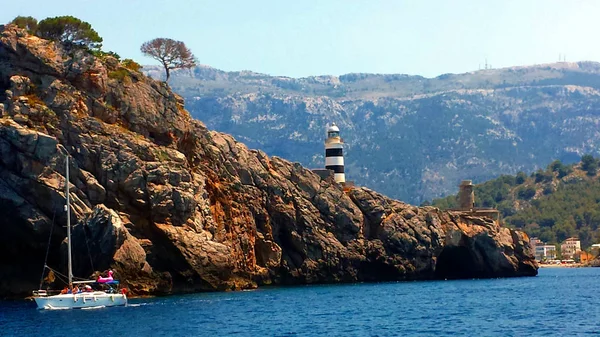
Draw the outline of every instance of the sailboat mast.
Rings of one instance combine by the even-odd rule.
[[[68,278],[69,288],[72,288],[73,284],[72,260],[71,243],[71,233],[70,210],[70,204],[69,181],[69,158],[67,153],[66,160],[66,169],[65,184],[66,204],[65,208],[67,213],[67,226],[68,260]]]

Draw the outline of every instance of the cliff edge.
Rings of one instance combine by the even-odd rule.
[[[518,276],[537,275],[537,268],[524,233],[500,227],[491,220],[441,211],[432,207],[416,207],[396,201],[365,188],[355,188],[347,194],[331,179],[324,180],[301,166],[248,148],[228,135],[210,131],[183,108],[183,100],[165,85],[127,68],[110,56],[96,57],[85,51],[66,51],[58,44],[32,36],[12,25],[0,27],[0,215],[2,230],[0,237],[0,296],[18,296],[38,288],[50,236],[48,265],[64,271],[65,212],[64,177],[65,156],[69,155],[75,275],[84,276],[110,268],[134,294],[164,294],[178,292],[234,290],[269,284],[286,284]],[[50,275],[45,281],[54,282],[61,275]]]

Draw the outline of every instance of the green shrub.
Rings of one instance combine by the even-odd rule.
[[[101,50],[92,50],[91,53],[95,56],[102,59],[108,56],[116,58],[118,60],[120,60],[120,55],[116,53],[111,51],[107,52],[105,52]]]
[[[115,79],[121,82],[125,80],[127,78],[129,78],[129,72],[125,69],[121,68],[116,70],[108,72],[108,77],[112,79]]]
[[[558,171],[558,177],[559,179],[564,177],[572,173],[573,172],[573,168],[570,166],[562,166]]]
[[[539,170],[535,172],[535,181],[536,183],[547,182],[551,182],[553,179],[553,173],[551,172],[544,171],[540,169]]]
[[[528,187],[523,187],[518,190],[517,194],[519,198],[519,199],[528,200],[535,196],[536,192],[536,190],[534,187],[530,186]]]
[[[122,61],[122,65],[128,69],[133,70],[131,71],[139,72],[142,67],[139,63],[136,62],[131,59],[125,59]]]
[[[23,29],[25,29],[31,34],[35,34],[37,30],[38,26],[38,20],[30,16],[24,17],[26,16],[16,16],[10,23],[14,24]]]
[[[157,160],[163,162],[172,160],[170,154],[166,151],[162,149],[159,149],[155,151],[155,156]]]
[[[587,154],[582,156],[581,161],[581,166],[582,170],[586,171],[588,176],[593,176],[595,175],[598,168],[598,160],[593,157],[592,155]]]
[[[58,16],[60,17],[47,18],[39,22],[37,28],[37,35],[42,38],[60,42],[67,48],[76,47],[91,49],[100,49],[102,45],[102,39],[89,23],[86,22],[72,16]]]
[[[554,160],[549,166],[548,164],[548,169],[554,172],[557,172],[564,166],[560,160]]]
[[[524,183],[527,178],[527,174],[521,171],[519,172],[518,172],[515,179],[515,183],[518,185],[520,185]]]

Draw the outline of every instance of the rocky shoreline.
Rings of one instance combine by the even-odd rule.
[[[538,267],[528,247],[526,234],[502,227],[490,219],[408,205],[359,186],[346,193],[333,179],[323,179],[300,165],[250,149],[228,135],[210,131],[185,110],[183,100],[163,84],[126,67],[110,55],[98,58],[83,50],[66,52],[60,45],[32,36],[12,25],[0,27],[0,213],[4,225],[0,243],[0,293],[2,297],[26,295],[37,288],[50,233],[49,265],[65,269],[64,246],[66,215],[61,210],[65,201],[63,167],[66,154],[70,157],[73,238],[75,274],[83,276],[111,268],[133,295],[159,295],[183,292],[239,290],[263,285],[528,276],[536,275]]]

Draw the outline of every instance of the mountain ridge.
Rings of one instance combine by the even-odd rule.
[[[599,154],[600,136],[592,126],[599,121],[600,99],[600,63],[586,61],[484,70],[460,74],[445,74],[432,79],[402,75],[346,75],[334,77],[291,79],[246,72],[242,74],[218,71],[219,75],[204,75],[217,71],[211,68],[195,69],[196,79],[183,72],[176,73],[170,83],[173,89],[184,97],[193,116],[204,121],[210,128],[232,134],[252,147],[312,167],[323,166],[322,142],[325,126],[334,121],[338,124],[347,143],[346,163],[349,179],[407,202],[418,203],[455,192],[461,179],[484,181],[500,175],[535,170],[556,159],[569,163],[577,161],[585,153]]]
[[[376,77],[405,78],[407,79],[412,78],[429,80],[442,78],[450,76],[471,75],[478,73],[489,73],[509,71],[540,69],[556,70],[573,69],[594,69],[600,72],[600,62],[589,60],[582,61],[565,61],[540,63],[525,65],[509,66],[497,68],[481,69],[469,71],[453,73],[443,73],[439,75],[429,77],[415,74],[397,73],[380,73],[358,72],[351,72],[338,75],[326,74],[303,76],[296,77],[283,75],[276,75],[258,72],[249,69],[239,70],[224,70],[205,64],[201,64],[197,65],[195,70],[183,69],[185,70],[178,69],[173,71],[180,73],[188,73],[193,76],[199,75],[207,77],[201,79],[209,79],[215,77],[205,75],[211,73],[223,75],[248,75],[258,77],[281,78],[296,80],[303,80],[324,78],[335,78],[344,81],[341,79],[357,77]],[[153,72],[152,77],[156,76],[165,69],[160,65],[144,65],[143,70]]]

